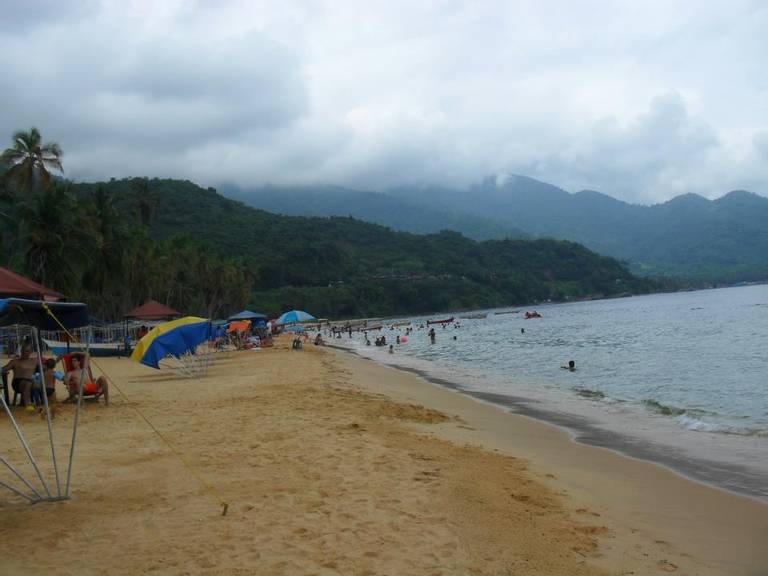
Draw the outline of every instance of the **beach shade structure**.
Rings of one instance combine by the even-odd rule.
[[[42,301],[55,302],[60,301],[65,299],[64,295],[13,272],[5,268],[0,267],[0,298],[21,298]]]
[[[308,313],[303,311],[292,310],[281,315],[276,321],[276,325],[294,324],[298,323],[315,321],[317,319]]]
[[[47,394],[42,394],[44,415],[47,425],[47,434],[50,451],[50,467],[40,465],[44,460],[48,460],[48,449],[44,450],[45,455],[33,447],[25,436],[9,405],[7,393],[0,395],[2,407],[13,430],[33,471],[33,475],[26,475],[23,470],[14,465],[5,454],[0,453],[0,469],[10,471],[10,481],[0,480],[0,486],[31,503],[69,499],[71,494],[71,481],[79,418],[86,370],[82,370],[72,427],[65,481],[62,487],[63,475],[57,457],[50,409]],[[86,305],[81,303],[50,302],[17,298],[0,299],[0,327],[14,325],[31,326],[33,343],[37,356],[37,369],[41,375],[43,370],[39,330],[62,330],[71,336],[74,329],[88,327],[89,317]],[[89,348],[86,343],[85,358],[89,359]],[[5,442],[0,450],[8,448]],[[50,482],[51,473],[55,481]]]
[[[157,325],[143,337],[137,344],[131,356],[132,360],[155,369],[160,369],[160,362],[166,359],[171,359],[182,375],[189,376],[198,376],[204,373],[210,363],[210,357],[207,347],[207,342],[211,339],[212,331],[211,321],[203,318],[189,316]]]
[[[229,321],[235,321],[246,320],[250,321],[255,324],[266,323],[267,317],[266,315],[251,311],[247,310],[242,311],[228,318]]]
[[[123,317],[130,319],[142,321],[149,321],[168,320],[182,317],[181,313],[165,305],[153,300],[150,300],[142,305],[132,310]]]

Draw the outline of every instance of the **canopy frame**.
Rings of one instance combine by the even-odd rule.
[[[21,488],[0,480],[0,487],[4,488],[32,504],[43,501],[52,502],[71,499],[71,481],[79,420],[85,376],[85,370],[81,371],[78,400],[75,410],[69,454],[66,484],[63,492],[54,439],[54,432],[50,408],[45,390],[40,329],[61,329],[71,336],[70,329],[90,325],[86,305],[79,303],[57,303],[13,298],[0,300],[0,326],[7,326],[15,324],[26,324],[32,327],[32,338],[37,356],[42,397],[55,484],[52,490],[43,473],[29,443],[12,411],[4,394],[0,394],[0,402],[19,441],[35,473],[35,478],[29,479],[4,456],[0,454],[0,461],[25,487]],[[90,358],[90,335],[85,346],[86,364]],[[42,491],[35,486],[39,481]]]

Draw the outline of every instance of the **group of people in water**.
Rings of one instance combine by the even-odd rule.
[[[69,366],[65,366],[66,372],[56,370],[57,363],[64,360],[51,357],[39,359],[32,355],[32,345],[24,342],[18,355],[11,359],[2,369],[3,386],[8,389],[6,384],[9,373],[12,373],[11,387],[15,397],[20,396],[21,405],[28,411],[42,411],[47,403],[54,413],[57,402],[56,383],[62,381],[67,393],[66,401],[76,401],[82,383],[84,395],[91,395],[97,398],[103,397],[107,406],[109,402],[109,384],[104,375],[94,379],[88,366],[83,366],[79,356],[74,354],[68,357]],[[42,364],[42,375],[39,373]]]

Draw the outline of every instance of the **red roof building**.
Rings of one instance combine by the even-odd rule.
[[[125,315],[125,318],[148,321],[177,318],[183,315],[181,313],[154,300],[151,300],[136,308]]]
[[[0,298],[22,298],[54,302],[66,299],[64,295],[13,272],[5,268],[0,267]]]

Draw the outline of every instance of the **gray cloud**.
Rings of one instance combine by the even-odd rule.
[[[768,50],[764,40],[768,11],[762,3],[746,1],[699,3],[692,0],[606,3],[590,1],[451,3],[298,1],[290,3],[214,2],[37,2],[5,5],[0,33],[0,62],[5,74],[0,97],[0,135],[34,125],[64,146],[67,175],[81,180],[143,174],[189,178],[208,186],[227,181],[247,186],[263,183],[336,183],[374,189],[411,183],[466,186],[493,173],[522,173],[574,190],[591,187],[631,201],[655,202],[689,190],[714,197],[739,186],[768,195],[768,113],[764,63]]]

